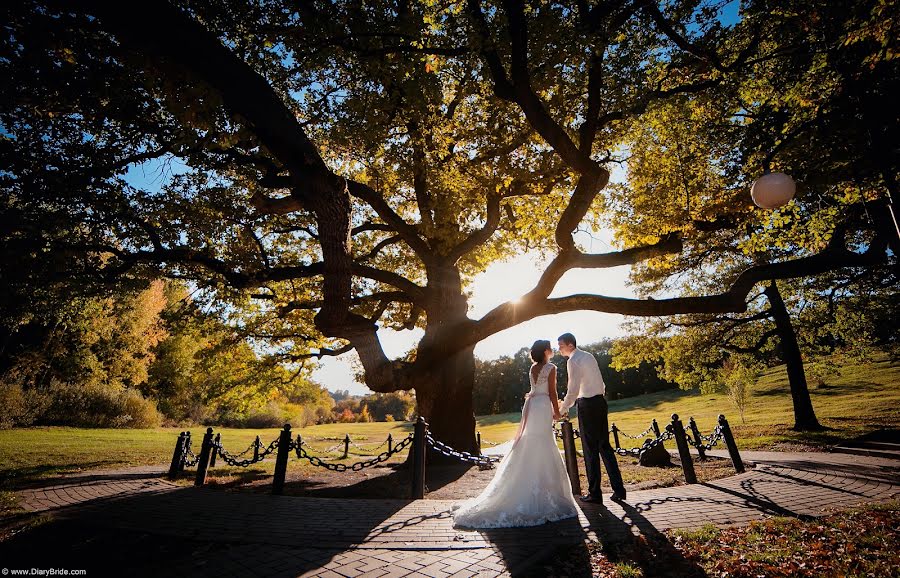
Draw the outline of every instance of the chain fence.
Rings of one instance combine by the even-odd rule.
[[[620,429],[616,428],[616,432],[620,435],[630,439],[642,439],[646,437],[651,434],[655,434],[652,423],[646,430],[639,434],[635,435],[631,435],[626,433]],[[614,433],[614,429],[610,429],[608,433]]]
[[[720,441],[724,439],[724,428],[720,425],[718,425],[710,436],[705,436],[700,433],[700,438],[708,442],[705,444],[699,444],[689,435],[686,436],[688,443],[692,446],[699,450],[708,451],[713,449]]]
[[[183,467],[192,467],[196,466],[199,462],[199,456],[194,454],[191,447],[192,443],[191,438],[186,438],[183,444]]]
[[[352,464],[331,463],[324,461],[321,457],[309,454],[305,448],[305,444],[299,444],[292,440],[291,447],[295,452],[298,458],[307,460],[312,466],[324,468],[328,470],[337,472],[354,471],[359,471],[366,468],[371,467],[388,460],[391,456],[404,450],[413,442],[414,434],[409,434],[406,438],[397,443],[391,450],[383,452],[371,459],[357,462]]]
[[[618,455],[625,456],[639,457],[643,453],[651,450],[655,447],[669,440],[674,439],[674,432],[670,423],[665,429],[661,434],[661,435],[651,440],[646,440],[640,447],[634,448],[614,448],[614,450]]]
[[[371,452],[376,451],[380,449],[388,444],[388,440],[374,446],[368,445],[369,446],[364,446],[357,444],[351,440],[349,445],[361,451],[366,452]],[[371,454],[363,454],[366,455],[373,455]],[[360,455],[359,453],[354,455]]]
[[[434,438],[430,431],[426,431],[426,441],[434,450],[447,457],[451,457],[463,462],[475,464],[482,469],[492,469],[495,463],[501,462],[501,458],[482,455],[477,455],[455,449],[448,445]]]
[[[613,448],[618,455],[625,456],[639,457],[641,453],[652,449],[656,446],[669,440],[674,439],[674,434],[671,430],[672,425],[668,425],[665,430],[660,436],[650,440],[646,440],[640,447],[632,448]],[[653,432],[652,424],[651,427],[640,436],[636,436],[631,439],[638,439],[644,437]],[[554,427],[554,432],[557,439],[562,439],[562,432],[558,429]],[[575,438],[581,438],[580,433],[578,429],[573,429],[573,434]],[[576,450],[579,456],[583,454]],[[618,430],[621,435],[621,430]]]
[[[243,460],[237,459],[242,455],[247,453],[246,451],[241,454],[233,455],[226,451],[220,442],[213,444],[213,450],[228,464],[235,467],[246,467],[250,465],[261,461],[276,449],[279,444],[279,439],[277,438],[269,444],[265,450],[259,452],[258,456]],[[254,449],[256,445],[255,440],[249,449]]]

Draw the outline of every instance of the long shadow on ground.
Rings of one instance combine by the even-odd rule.
[[[236,495],[203,488],[190,487],[104,500],[63,509],[55,513],[56,518],[40,525],[17,532],[0,543],[0,559],[7,568],[62,568],[87,570],[87,576],[272,576],[276,575],[295,576],[327,564],[333,557],[361,542],[410,502],[403,500],[370,501],[361,512],[359,501],[339,500],[297,500],[268,495]]]

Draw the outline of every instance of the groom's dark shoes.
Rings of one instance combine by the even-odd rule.
[[[622,492],[614,492],[612,495],[611,499],[614,501],[620,502],[625,501],[626,495],[624,491]]]
[[[582,502],[602,504],[603,500],[602,497],[598,497],[589,495],[583,495],[578,497]]]

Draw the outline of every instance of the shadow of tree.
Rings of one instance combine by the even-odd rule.
[[[66,466],[54,465],[40,465],[6,469],[0,472],[0,489],[7,490],[16,490],[47,486],[65,482],[82,477],[82,479],[93,478],[97,474],[90,472],[79,473],[83,470],[93,470],[121,466],[121,462],[113,460],[102,460],[98,461],[84,462],[75,465]],[[119,479],[138,479],[158,476],[158,473],[150,474],[142,473],[123,473]]]
[[[411,495],[411,468],[405,464],[380,465],[369,468],[370,477],[347,485],[340,485],[320,480],[291,477],[285,482],[283,494],[289,495],[327,498],[409,499]],[[447,465],[429,465],[426,472],[426,494],[444,487],[462,478],[473,466],[466,464],[451,464]]]

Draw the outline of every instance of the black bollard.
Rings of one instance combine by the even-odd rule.
[[[213,427],[208,427],[206,433],[203,438],[200,455],[198,460],[196,477],[195,478],[195,486],[201,486],[206,483],[207,473],[213,441]]]
[[[479,455],[480,455],[480,451],[482,448],[482,443],[481,434],[479,430],[476,434],[477,447],[479,451]]]
[[[423,499],[425,492],[425,475],[426,445],[426,438],[427,424],[421,415],[417,420],[414,427],[414,437],[412,446],[413,452],[412,477],[412,482],[411,495],[412,499]]]
[[[297,434],[296,440],[295,443],[295,451],[298,457],[298,458],[302,457],[303,452],[302,447],[303,443],[302,438],[300,434]]]
[[[723,435],[736,473],[743,473],[745,470],[742,460],[739,453],[730,427],[724,415],[719,414],[718,422],[722,430]]]
[[[577,451],[575,446],[573,426],[569,420],[563,419],[561,428],[566,468],[568,473],[573,494],[577,495],[581,495],[580,477],[577,459]]]
[[[255,462],[259,461],[259,452],[261,443],[260,440],[259,436],[257,435],[255,440],[254,453],[254,462]]]
[[[287,465],[292,438],[291,428],[290,424],[285,424],[283,429],[280,434],[275,467],[272,494],[281,494],[285,480]]]
[[[656,438],[659,438],[661,435],[660,429],[656,419],[654,418],[651,423],[651,427],[654,432]]]
[[[343,458],[346,459],[348,458],[349,452],[350,437],[349,434],[345,434],[344,445],[344,453]]]
[[[392,453],[393,451],[393,441],[392,434],[389,433],[388,436],[387,441],[388,453]]]
[[[704,460],[706,457],[701,435],[695,421],[693,417],[689,418],[689,427],[691,430],[696,446],[700,460]]]
[[[615,446],[615,449],[620,449],[619,431],[614,422],[611,429],[613,434]]]
[[[693,461],[691,457],[685,432],[682,423],[677,414],[672,414],[672,422],[673,431],[682,465],[686,483],[691,484],[698,483],[693,465]]]
[[[218,448],[215,446],[219,446],[221,442],[221,434],[217,433],[215,437],[215,443],[213,448],[212,448],[209,467],[215,467],[218,452]]]
[[[180,470],[180,466],[182,461],[182,457],[184,450],[185,432],[180,432],[174,450],[168,474],[168,479],[175,479],[175,478]]]

